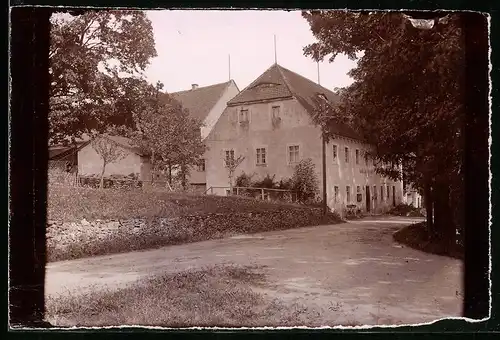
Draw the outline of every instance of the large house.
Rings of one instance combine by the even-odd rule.
[[[206,138],[206,142],[209,149],[206,156],[207,186],[215,194],[226,195],[229,182],[225,161],[225,157],[245,156],[244,160],[236,170],[235,177],[242,173],[251,174],[261,178],[269,174],[277,179],[290,178],[294,171],[294,166],[302,159],[311,158],[315,165],[319,184],[322,178],[322,140],[320,128],[312,122],[311,117],[317,98],[325,98],[330,102],[334,102],[338,99],[336,94],[312,81],[277,64],[275,64],[228,102],[226,108]],[[347,126],[339,124],[336,128],[336,138],[328,143],[326,159],[327,199],[329,207],[334,210],[344,209],[347,205],[355,205],[364,211],[373,212],[381,212],[402,201],[403,193],[402,181],[394,182],[375,173],[373,163],[363,155],[373,148]]]
[[[200,87],[196,84],[192,84],[192,88],[188,90],[169,94],[181,103],[184,108],[188,110],[191,116],[198,119],[203,122],[203,126],[200,131],[202,139],[205,140],[222,114],[226,106],[227,102],[238,94],[239,90],[236,84],[232,79],[227,82],[221,83],[208,86]],[[188,181],[191,186],[198,189],[203,193],[206,189],[206,176],[205,161],[199,166],[191,169]]]

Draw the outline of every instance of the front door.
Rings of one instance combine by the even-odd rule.
[[[368,186],[366,186],[366,208],[367,212],[370,212],[371,210],[371,202],[370,191],[370,187]]]

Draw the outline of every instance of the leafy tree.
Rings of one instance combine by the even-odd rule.
[[[127,155],[124,151],[117,143],[110,139],[105,136],[100,136],[95,138],[91,141],[91,145],[93,148],[99,155],[102,158],[103,162],[100,178],[100,188],[103,188],[105,170],[107,165],[123,159]]]
[[[201,137],[200,131],[202,123],[198,120],[189,116],[189,112],[177,101],[167,94],[161,93],[162,85],[159,81],[155,87],[142,84],[145,99],[137,106],[133,113],[135,128],[129,129],[128,136],[147,153],[151,155],[151,162],[154,174],[159,171],[167,171],[169,183],[171,186],[174,171],[179,169],[184,188],[186,185],[186,178],[189,173],[190,166],[198,164],[206,149]]]
[[[358,60],[357,67],[349,73],[354,80],[352,85],[340,92],[341,97],[339,105],[318,101],[315,119],[323,128],[329,138],[334,138],[336,124],[347,124],[359,132],[375,149],[371,156],[386,167],[377,166],[377,171],[394,179],[402,179],[401,165],[405,170],[403,179],[423,192],[428,215],[427,221],[435,236],[450,242],[454,242],[455,226],[461,222],[452,213],[451,207],[457,199],[463,179],[461,164],[463,136],[462,128],[464,113],[463,97],[464,89],[464,65],[463,36],[459,14],[451,14],[428,25],[415,25],[402,13],[378,13],[335,11],[309,11],[302,13],[318,42],[305,46],[304,53],[316,60],[327,58],[332,62],[339,53],[345,53],[349,58]]]
[[[315,170],[315,166],[311,159],[309,158],[300,161],[295,167],[293,175],[291,180],[293,189],[297,194],[297,201],[304,203],[309,203],[317,197],[319,190],[318,181]]]
[[[51,42],[49,51],[51,83],[50,92],[50,138],[53,143],[70,141],[87,134],[104,132],[110,121],[120,124],[132,124],[131,112],[134,102],[131,98],[141,98],[140,93],[135,92],[137,83],[152,57],[156,56],[151,22],[143,11],[118,10],[110,11],[86,11],[74,17],[55,14],[51,19]]]

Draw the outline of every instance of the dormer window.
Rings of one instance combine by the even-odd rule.
[[[248,109],[241,109],[239,115],[239,120],[240,124],[242,122],[248,122]]]
[[[326,96],[324,94],[320,93],[319,95],[318,93],[318,98],[319,98],[324,101],[327,102],[328,102],[328,100]]]
[[[252,87],[254,89],[259,89],[272,88],[280,85],[281,84],[273,83],[259,83]]]

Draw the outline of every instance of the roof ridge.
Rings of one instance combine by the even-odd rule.
[[[294,96],[296,96],[296,94],[294,90],[291,88],[293,88],[289,83],[289,81],[285,75],[283,74],[282,69],[283,67],[280,65],[276,63],[276,65],[284,81],[285,85],[290,93]],[[285,69],[286,71],[286,68]]]
[[[277,64],[274,64],[269,67],[263,72],[252,82],[240,91],[240,93],[244,92],[247,89],[251,88],[252,86],[253,85],[257,83],[260,78],[262,78],[265,73],[269,71],[272,67],[276,65]]]
[[[225,83],[220,83],[222,84],[226,84],[223,91],[220,92],[218,97],[213,107],[212,108],[216,106],[216,104],[220,101],[223,96],[225,92],[228,88],[232,82],[232,80],[229,80],[229,81]]]
[[[167,94],[172,94],[170,95],[178,94],[186,92],[190,92],[200,90],[209,88],[222,85],[224,84],[228,85],[232,80],[229,80],[229,81],[213,84],[196,88],[197,89],[190,89],[173,92],[164,92]]]
[[[244,91],[250,90],[258,84],[264,76],[274,68],[278,68],[277,69],[283,80],[284,84],[283,84],[289,92],[293,95],[292,91],[290,91],[290,87],[286,84],[286,80],[279,68],[281,67],[276,63],[274,63],[263,72],[253,81],[239,92],[236,96],[231,99],[228,103],[234,102],[235,100],[237,101],[239,96],[244,93],[246,92]]]

